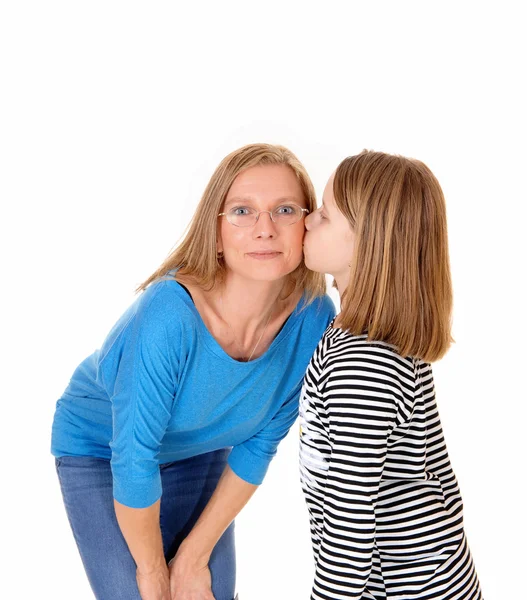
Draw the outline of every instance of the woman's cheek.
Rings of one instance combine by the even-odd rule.
[[[304,240],[304,236],[302,236],[299,240],[299,241],[298,245],[295,245],[294,255],[294,259],[299,265],[301,261],[302,262],[304,254],[304,246],[303,244]]]
[[[302,253],[304,241],[305,241],[305,236],[306,232],[304,228],[305,227],[302,227],[296,232],[295,239],[293,244],[294,248],[299,250],[300,253]]]

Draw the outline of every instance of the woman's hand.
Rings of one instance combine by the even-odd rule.
[[[203,559],[199,560],[194,557],[189,556],[185,551],[183,543],[173,560],[169,563],[170,583],[171,600],[215,600],[211,587],[211,575],[207,560]]]
[[[168,568],[165,566],[152,571],[146,572],[142,571],[138,568],[136,572],[136,577],[137,583],[142,600],[171,600],[169,574]]]

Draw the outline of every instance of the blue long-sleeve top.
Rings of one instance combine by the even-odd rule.
[[[149,507],[160,498],[162,493],[159,465],[227,447],[232,447],[228,461],[231,468],[239,477],[252,484],[260,485],[280,442],[296,419],[298,412],[298,400],[304,373],[315,347],[336,312],[331,300],[327,295],[307,305],[303,297],[267,350],[261,357],[249,362],[237,362],[224,351],[207,329],[185,288],[171,278],[150,285],[118,320],[100,348],[78,366],[57,405],[52,430],[52,453],[56,456],[93,456],[111,460],[114,498],[124,505],[137,508]]]

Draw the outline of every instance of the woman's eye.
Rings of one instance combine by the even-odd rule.
[[[275,211],[276,214],[280,214],[287,215],[292,214],[295,212],[295,208],[291,206],[285,205],[277,208]]]
[[[250,214],[250,209],[246,207],[236,207],[231,210],[232,214],[238,216],[245,216],[249,214]]]

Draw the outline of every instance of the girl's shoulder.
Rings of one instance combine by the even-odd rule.
[[[399,353],[397,347],[381,340],[370,339],[366,333],[357,335],[338,327],[333,327],[333,321],[324,334],[322,346],[322,360],[327,368],[331,368],[354,365],[364,370],[374,371],[378,370],[391,371],[399,377],[414,379],[416,366],[423,362],[410,356],[404,356]]]

